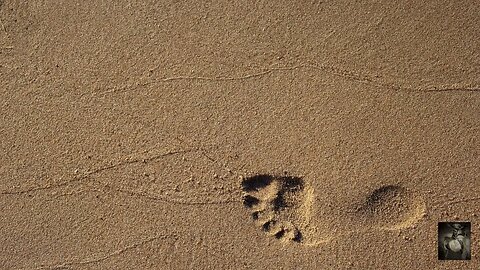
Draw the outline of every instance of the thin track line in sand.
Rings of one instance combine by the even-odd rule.
[[[480,199],[480,197],[473,197],[471,198],[448,198],[445,200],[434,201],[432,205],[432,206],[436,207],[453,205],[455,204],[469,202],[479,201]]]
[[[212,161],[205,153],[205,149],[198,147],[191,147],[184,150],[169,151],[165,153],[151,156],[146,158],[140,158],[119,162],[89,171],[66,181],[54,184],[25,189],[15,190],[5,190],[0,192],[0,195],[20,195],[63,187],[69,184],[76,183],[89,178],[94,175],[99,173],[132,164],[140,163],[144,163],[160,159],[168,156],[193,152],[199,152],[207,158]],[[169,196],[160,196],[152,194],[114,187],[108,184],[92,179],[88,182],[95,182],[100,185],[102,190],[108,190],[112,192],[121,193],[154,201],[160,201],[174,204],[193,205],[213,205],[218,204],[241,203],[240,199],[205,200],[197,201],[174,199]],[[99,190],[90,189],[80,192],[75,192],[63,194],[60,194],[56,197],[60,197],[77,194],[85,192],[94,192]],[[230,170],[229,173],[233,173]]]
[[[123,92],[141,87],[163,83],[186,80],[187,81],[239,81],[262,77],[278,72],[290,71],[304,69],[313,69],[328,73],[346,79],[360,83],[372,85],[377,87],[384,88],[391,90],[409,92],[480,92],[480,85],[464,84],[462,87],[457,84],[434,86],[426,88],[407,86],[401,86],[395,83],[381,82],[369,76],[361,75],[357,73],[330,66],[313,64],[300,64],[295,66],[275,67],[266,68],[262,71],[246,75],[233,77],[221,76],[214,76],[210,77],[204,76],[182,76],[166,77],[154,80],[144,82],[140,82],[130,85],[126,85],[118,88],[112,87],[105,91],[97,93],[85,93],[80,96],[83,97],[89,94],[92,95],[106,95],[112,93],[118,93]]]
[[[37,267],[33,269],[39,270],[50,269],[48,270],[70,269],[74,266],[85,265],[97,263],[101,262],[113,257],[118,256],[130,250],[141,247],[151,242],[162,239],[174,238],[177,241],[179,237],[177,232],[173,234],[160,234],[153,236],[141,241],[134,243],[123,248],[104,255],[98,255],[92,258],[79,259],[75,259],[56,264]]]
[[[18,195],[28,193],[60,187],[71,183],[78,182],[91,176],[107,170],[109,170],[131,164],[147,161],[151,161],[162,158],[168,156],[182,153],[186,153],[196,151],[199,149],[189,149],[187,150],[183,150],[169,151],[165,153],[161,154],[142,159],[135,159],[119,162],[109,165],[98,168],[84,173],[69,180],[54,184],[41,186],[27,189],[13,190],[4,190],[0,192],[1,195]]]
[[[239,199],[229,199],[217,200],[219,199],[211,200],[196,201],[190,200],[184,200],[174,199],[169,196],[164,196],[166,197],[151,194],[143,192],[138,192],[126,189],[118,188],[112,186],[107,184],[96,181],[98,184],[102,185],[102,189],[105,189],[113,192],[126,194],[127,195],[142,198],[153,201],[157,201],[175,204],[186,205],[217,205],[235,203],[239,203],[243,202]]]
[[[0,25],[3,31],[7,34],[8,34],[5,26],[3,23],[3,22],[0,17]]]

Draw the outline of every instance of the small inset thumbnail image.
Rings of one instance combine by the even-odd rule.
[[[471,260],[471,251],[470,247],[471,241],[471,222],[438,222],[438,260]]]

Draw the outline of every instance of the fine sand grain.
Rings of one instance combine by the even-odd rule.
[[[480,246],[476,236],[480,231],[480,4],[475,1],[212,1],[38,1],[0,0],[0,269],[480,269]],[[441,221],[468,221],[472,223],[471,261],[438,261],[437,256],[437,223]]]

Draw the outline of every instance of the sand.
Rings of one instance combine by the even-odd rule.
[[[26,1],[2,0],[0,10],[0,269],[476,269],[480,266],[478,234],[480,230],[480,37],[480,7],[476,1],[362,1],[263,1],[259,2],[133,1]],[[441,221],[472,221],[472,256],[470,261],[439,261],[437,257],[437,223]]]

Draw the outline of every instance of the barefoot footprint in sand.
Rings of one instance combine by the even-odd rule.
[[[255,223],[267,233],[284,242],[295,242],[310,245],[315,245],[327,242],[340,235],[367,230],[398,230],[412,226],[424,215],[425,207],[423,200],[412,192],[403,187],[396,185],[388,185],[379,187],[366,196],[361,202],[353,204],[347,212],[341,216],[358,225],[353,228],[342,229],[333,232],[329,230],[319,229],[327,227],[317,223],[312,215],[312,210],[314,202],[314,193],[313,188],[306,185],[302,178],[285,175],[281,176],[262,174],[244,178],[242,182],[242,188],[244,192],[243,203],[248,208]],[[342,224],[342,219],[337,221]]]
[[[300,178],[290,177],[278,177],[267,175],[258,175],[245,179],[242,184],[243,190],[247,193],[244,197],[244,205],[252,210],[251,214],[253,219],[256,220],[263,230],[279,239],[299,242],[302,240],[302,236],[296,224],[298,220],[297,211],[302,204],[303,190],[303,182]]]

